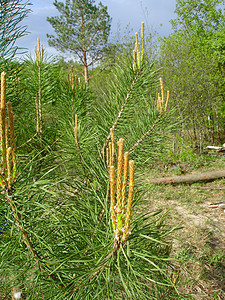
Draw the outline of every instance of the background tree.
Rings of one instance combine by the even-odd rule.
[[[182,122],[182,133],[190,136],[195,145],[203,138],[213,143],[219,138],[220,143],[224,143],[224,117],[221,113],[224,101],[224,43],[224,31],[225,19],[223,11],[223,7],[224,1],[220,0],[197,0],[193,1],[185,0],[178,0],[176,8],[177,18],[172,21],[174,32],[168,37],[163,40],[161,50],[161,66],[163,66],[164,77],[169,89],[172,91],[172,98],[179,111]]]
[[[52,26],[56,32],[56,36],[50,35],[46,35],[49,39],[49,45],[54,47],[63,52],[69,52],[76,56],[84,67],[84,74],[85,83],[88,84],[88,68],[103,58],[106,49],[110,28],[111,19],[107,11],[107,7],[100,2],[98,6],[94,5],[95,0],[68,0],[64,3],[56,0],[53,3],[60,13],[60,16],[48,17],[47,20]]]
[[[222,6],[225,3],[224,0],[177,0],[175,12],[177,15],[176,19],[171,21],[172,25],[175,30],[184,29],[186,33],[190,33],[195,31],[197,34],[202,36],[207,33],[212,32],[218,31],[218,29],[224,27],[224,15],[223,11]]]
[[[0,59],[8,57],[12,57],[19,48],[15,45],[16,40],[21,37],[25,35],[26,33],[27,26],[20,25],[21,21],[25,18],[30,11],[27,7],[29,3],[25,1],[25,3],[20,0],[2,0],[0,3]]]

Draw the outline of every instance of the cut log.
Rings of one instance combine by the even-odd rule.
[[[220,152],[225,151],[225,147],[223,145],[222,147],[218,146],[207,146],[206,148],[210,150],[214,150]]]
[[[157,178],[149,179],[147,180],[151,183],[160,184],[172,184],[187,183],[191,183],[201,181],[211,181],[216,179],[225,177],[225,170],[223,169],[224,170],[220,170],[202,173],[192,174],[179,176],[169,177]]]

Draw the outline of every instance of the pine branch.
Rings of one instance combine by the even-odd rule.
[[[11,193],[11,191],[7,191],[6,194],[7,201],[12,211],[17,225],[22,235],[23,241],[26,247],[30,252],[32,254],[33,258],[37,264],[41,271],[42,271],[47,274],[47,277],[50,277],[55,281],[62,287],[64,287],[64,286],[58,278],[51,272],[49,272],[47,268],[42,261],[42,259],[38,252],[36,251],[27,231],[23,226],[22,217],[20,213],[18,212],[16,207],[14,198]]]
[[[135,77],[131,84],[129,91],[126,96],[125,100],[121,107],[119,112],[112,126],[104,144],[101,150],[101,152],[102,154],[109,141],[111,136],[111,130],[113,130],[114,131],[119,121],[126,106],[130,97],[131,96],[134,89],[135,84],[139,78],[140,72],[138,72]]]
[[[27,144],[35,138],[35,136],[39,133],[36,132],[33,136],[21,145],[16,148],[16,149],[20,149],[21,148]]]
[[[103,265],[98,266],[95,271],[87,281],[85,280],[79,285],[73,289],[65,299],[67,299],[75,293],[86,284],[90,283],[98,274],[106,268],[111,258],[115,256],[117,253],[120,247],[122,247],[122,244],[116,240],[114,242],[113,249],[108,255],[105,259],[106,260],[103,264]]]
[[[146,138],[156,127],[161,120],[163,115],[160,114],[158,118],[148,131],[144,133],[140,139],[130,148],[128,152],[130,153],[136,149]]]
[[[140,139],[129,149],[129,153],[135,150],[145,139],[156,127],[161,120],[164,116],[167,110],[167,108],[169,100],[169,95],[170,97],[169,91],[167,91],[167,96],[165,100],[164,93],[164,87],[162,78],[160,77],[160,78],[161,96],[159,92],[158,95],[157,108],[159,112],[159,115],[155,122],[148,131],[144,133]]]
[[[92,36],[89,40],[89,42],[87,46],[87,51],[90,49],[88,48],[92,42],[95,36],[100,28],[100,26],[98,26]]]
[[[77,115],[75,115],[75,120],[74,135],[77,147],[79,159],[84,173],[87,179],[88,179],[88,175],[86,171],[85,167],[81,153],[80,140],[79,141],[80,137],[80,126],[81,125],[77,126]]]

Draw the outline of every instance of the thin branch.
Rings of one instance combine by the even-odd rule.
[[[83,161],[82,155],[81,154],[81,150],[79,141],[76,141],[78,150],[78,154],[81,165],[83,169],[83,171],[87,179],[88,179],[88,175],[85,168]]]
[[[50,148],[59,141],[59,139],[63,137],[65,135],[61,134],[50,146]]]
[[[140,74],[139,72],[135,77],[131,84],[130,89],[126,96],[125,100],[115,120],[113,125],[110,129],[109,133],[103,146],[101,150],[101,153],[103,153],[103,151],[105,148],[111,136],[111,130],[113,130],[114,131],[122,115],[123,111],[124,110],[129,99],[133,91],[134,87],[135,84]]]
[[[92,60],[88,65],[88,67],[102,59],[104,56],[104,55],[101,56]]]
[[[113,250],[109,253],[104,264],[97,267],[96,270],[87,281],[83,281],[79,286],[75,287],[65,299],[68,299],[72,294],[76,292],[82,287],[86,284],[88,283],[97,276],[100,272],[104,270],[108,264],[110,260],[110,258],[114,257],[117,253],[117,252],[122,244],[123,243],[117,240],[116,239],[116,243],[114,239],[114,241]]]
[[[17,210],[13,200],[14,200],[13,196],[11,195],[9,190],[7,196],[6,194],[7,200],[7,201],[13,213],[16,223],[19,228],[20,232],[22,233],[23,241],[27,248],[31,253],[35,261],[38,265],[38,266],[43,272],[47,273],[48,277],[50,277],[54,280],[57,281],[60,285],[60,286],[64,287],[64,286],[54,274],[48,272],[48,271],[44,264],[43,264],[41,256],[38,253],[35,249],[27,231],[23,228],[21,215]]]
[[[35,137],[38,133],[37,132],[33,135],[35,136],[33,136],[24,143],[15,149],[19,149],[27,144],[34,138],[35,138]]]
[[[98,31],[100,27],[99,25],[97,28],[90,39],[89,40],[87,47],[87,50],[89,49],[88,46],[89,47],[94,38]]]
[[[141,138],[133,145],[134,146],[130,148],[128,152],[130,153],[131,152],[136,149],[139,145],[140,144],[144,141],[147,136],[152,132],[160,121],[161,121],[163,114],[160,114],[158,118],[149,130],[143,134]]]

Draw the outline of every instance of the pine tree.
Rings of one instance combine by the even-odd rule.
[[[11,0],[13,1],[6,0],[2,0],[0,3],[0,60],[7,57],[11,57],[15,54],[18,49],[15,45],[16,40],[26,34],[26,26],[20,25],[21,22],[30,11],[27,7],[28,2],[24,3],[20,0]]]
[[[49,39],[49,45],[54,47],[63,52],[70,52],[81,62],[84,67],[84,74],[85,82],[88,86],[88,67],[94,64],[103,58],[105,49],[106,49],[108,37],[110,32],[110,27],[111,19],[107,11],[107,7],[100,2],[98,6],[94,5],[95,0],[66,0],[65,4],[56,0],[53,3],[59,12],[61,16],[49,17],[46,19],[52,26],[56,32],[56,36],[52,35],[46,35]]]

